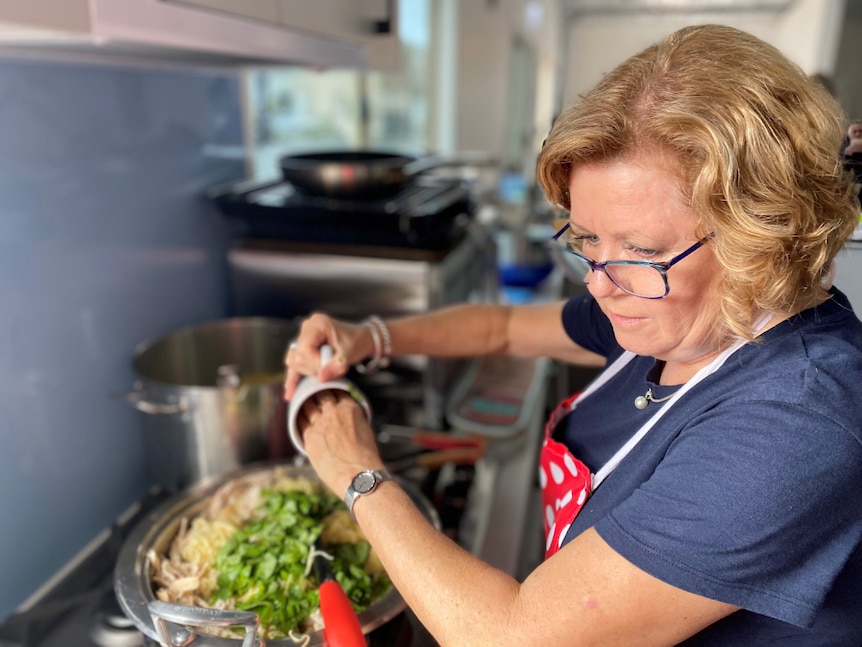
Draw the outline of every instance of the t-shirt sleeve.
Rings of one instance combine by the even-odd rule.
[[[570,338],[580,346],[605,357],[609,357],[620,350],[613,332],[613,328],[605,314],[601,310],[596,301],[590,294],[573,296],[563,307],[562,318],[563,327]]]
[[[649,479],[595,526],[597,531],[612,548],[636,566],[673,586],[802,627],[810,626],[822,602],[856,546],[862,527],[862,449],[852,432],[805,405],[771,400],[720,405],[696,418],[669,447],[666,456]],[[617,467],[622,472],[635,452]]]

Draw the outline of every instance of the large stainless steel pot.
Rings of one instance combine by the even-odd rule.
[[[231,318],[183,328],[157,340],[142,343],[135,349],[133,365],[138,378],[133,392],[126,396],[130,403],[145,414],[145,444],[151,476],[157,484],[170,491],[176,491],[210,477],[220,476],[242,465],[266,459],[292,456],[294,452],[287,439],[285,403],[283,399],[283,359],[288,342],[297,335],[298,325],[290,320],[251,317]]]
[[[159,644],[165,644],[168,637],[173,645],[188,644],[191,637],[199,647],[238,647],[259,643],[251,640],[220,638],[200,633],[193,634],[193,627],[233,624],[239,627],[255,626],[254,614],[222,611],[173,605],[152,604],[155,600],[147,555],[150,550],[165,554],[176,535],[182,519],[199,515],[217,490],[232,480],[257,475],[265,471],[282,470],[288,476],[319,480],[311,467],[269,462],[248,466],[227,475],[190,488],[160,505],[132,530],[121,549],[114,575],[114,590],[120,605],[127,616],[147,638]],[[387,593],[358,616],[365,635],[379,627],[406,609],[406,603],[393,586]],[[396,476],[401,485],[435,527],[441,529],[441,523],[437,512],[417,488]],[[267,647],[296,647],[296,643],[289,639],[266,640]],[[326,645],[322,631],[310,633],[310,647]],[[169,633],[159,643],[159,628]]]

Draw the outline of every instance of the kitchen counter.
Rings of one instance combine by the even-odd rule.
[[[461,544],[488,564],[521,580],[542,560],[544,551],[540,494],[538,486],[538,467],[539,453],[547,411],[548,387],[553,370],[553,362],[545,357],[531,360],[509,358],[513,365],[510,369],[522,374],[532,372],[530,383],[523,386],[529,397],[523,406],[529,410],[522,417],[526,423],[515,433],[491,437],[485,458],[477,464],[475,479],[469,496],[482,504],[470,505],[461,526]],[[563,271],[557,267],[530,297],[529,303],[542,303],[560,299],[564,282]]]
[[[536,539],[541,543],[541,514],[530,514],[536,510],[538,456],[543,430],[545,413],[544,406],[549,362],[543,358],[537,360],[536,379],[542,382],[535,399],[535,408],[525,429],[512,439],[490,441],[485,458],[478,463],[470,496],[482,504],[470,505],[461,526],[461,542],[463,546],[492,566],[521,580],[542,556],[541,547],[536,548]]]

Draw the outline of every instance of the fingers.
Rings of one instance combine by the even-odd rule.
[[[311,423],[303,408],[303,410],[298,411],[296,420],[297,428],[301,436],[303,435]]]
[[[298,383],[303,376],[315,375],[322,381],[329,381],[345,375],[349,367],[340,346],[342,337],[347,337],[352,325],[338,322],[323,315],[314,315],[302,323],[298,337],[290,343],[285,353],[284,362],[286,369],[284,388],[284,399],[289,400],[294,396]],[[333,353],[332,358],[324,364],[321,349],[324,345],[331,346]]]
[[[297,427],[301,435],[304,435],[306,430],[317,422],[321,416],[334,410],[335,407],[344,400],[353,400],[347,392],[327,390],[311,395],[302,405],[301,409],[297,412]]]
[[[342,399],[351,397],[346,392],[342,391],[326,390],[310,395],[303,403],[298,415],[302,415],[310,422],[314,422],[322,412],[326,411],[330,407],[335,406]]]
[[[332,405],[336,404],[338,400],[338,394],[330,389],[316,394],[313,397],[317,404],[318,408],[322,411],[327,404]]]
[[[286,351],[284,361],[286,368],[284,387],[284,399],[289,400],[294,397],[298,384],[303,376],[316,375],[321,382],[330,381],[344,376],[348,371],[351,364],[359,361],[368,355],[368,346],[371,342],[366,325],[341,322],[319,313],[314,313],[301,324],[298,336]],[[320,349],[326,344],[333,349],[333,356],[328,363],[322,365]]]
[[[284,363],[286,367],[286,373],[284,387],[284,399],[288,401],[293,397],[298,383],[302,375],[292,362],[292,355],[295,355],[298,344],[296,341],[292,341],[289,345],[284,359]]]
[[[321,367],[321,357],[319,345],[309,344],[301,335],[289,343],[284,358],[286,372],[284,386],[284,399],[290,401],[293,397],[300,379],[304,376],[317,374]]]

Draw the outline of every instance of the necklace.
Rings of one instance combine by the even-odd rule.
[[[634,401],[634,406],[640,410],[646,409],[650,402],[659,403],[669,400],[676,393],[674,393],[662,398],[654,398],[651,387],[643,396],[638,396]]]

